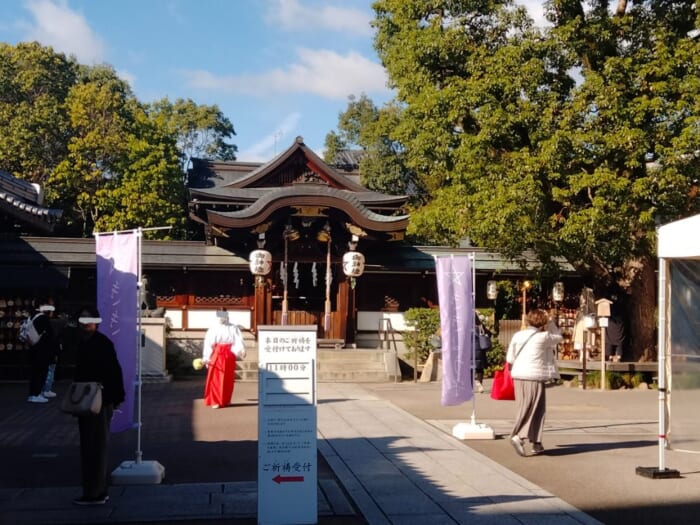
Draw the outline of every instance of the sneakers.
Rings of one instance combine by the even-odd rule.
[[[83,496],[74,499],[73,503],[80,506],[92,506],[103,505],[109,500],[109,496],[105,496],[96,498],[89,498]]]
[[[45,397],[41,395],[36,395],[38,396],[29,396],[27,400],[28,402],[33,403],[47,403],[48,399]]]
[[[41,395],[46,398],[54,398],[58,395],[55,392],[51,391],[43,391]]]
[[[475,381],[475,390],[479,393],[484,393],[484,389],[483,385],[481,381]]]
[[[526,455],[524,448],[522,439],[519,436],[515,435],[511,437],[511,443],[515,450],[517,454],[523,457],[527,456]]]
[[[215,409],[219,409],[220,407],[220,405],[216,404],[210,406],[212,407],[210,408]]]
[[[532,454],[533,456],[543,454],[545,450],[541,443],[534,443],[532,446]]]

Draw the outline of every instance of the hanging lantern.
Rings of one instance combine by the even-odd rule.
[[[258,249],[251,252],[249,258],[249,267],[252,274],[256,276],[264,276],[270,273],[272,266],[272,257],[269,251],[261,249]]]
[[[553,287],[552,294],[552,298],[554,302],[562,302],[564,299],[564,282],[555,282]]]
[[[349,251],[344,254],[342,263],[344,274],[349,277],[358,277],[362,275],[364,271],[365,259],[364,255],[362,253],[354,251]]]
[[[496,300],[498,296],[498,291],[497,282],[494,280],[489,280],[487,283],[486,293],[489,300]]]

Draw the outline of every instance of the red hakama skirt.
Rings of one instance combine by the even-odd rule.
[[[236,357],[231,351],[232,343],[215,343],[208,369],[205,386],[204,399],[205,405],[210,406],[214,405],[225,406],[229,404],[231,400],[234,388],[236,363]]]

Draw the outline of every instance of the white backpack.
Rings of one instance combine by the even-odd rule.
[[[42,313],[38,313],[32,317],[30,317],[23,321],[20,327],[18,336],[19,342],[28,343],[31,347],[37,344],[43,334],[39,334],[34,325],[34,320]]]

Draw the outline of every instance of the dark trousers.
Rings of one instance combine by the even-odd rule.
[[[42,393],[42,389],[45,382],[48,370],[49,361],[41,351],[36,349],[30,349],[30,370],[29,393],[30,396],[37,396]]]
[[[107,495],[108,479],[108,451],[109,429],[113,411],[112,405],[105,405],[99,414],[94,416],[82,416],[78,417],[80,439],[80,449],[83,497],[91,499],[101,498]]]

